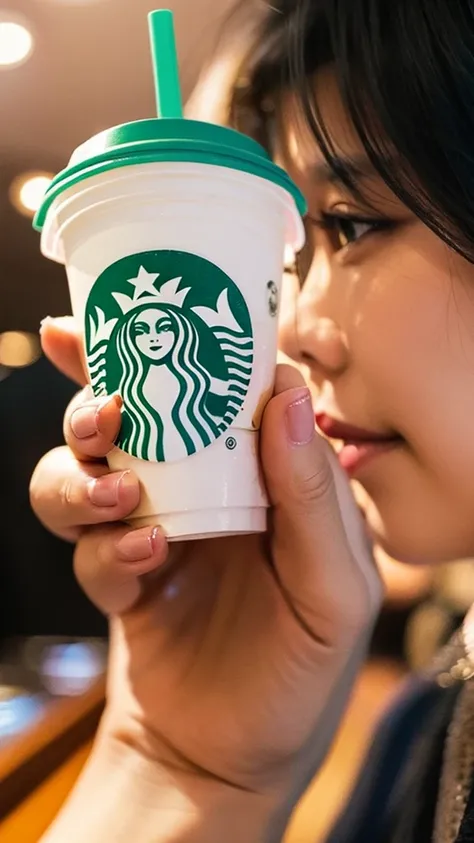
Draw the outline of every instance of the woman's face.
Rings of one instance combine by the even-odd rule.
[[[155,363],[162,361],[169,353],[172,349],[175,341],[175,336],[170,316],[163,311],[156,308],[150,308],[141,312],[137,317],[133,327],[136,344],[140,352],[146,357]]]
[[[294,295],[283,296],[281,349],[304,365],[317,394],[315,406],[320,428],[335,440],[343,465],[368,493],[367,519],[376,539],[394,557],[409,561],[432,562],[474,555],[474,267],[454,253],[394,197],[382,181],[374,175],[347,120],[330,71],[321,72],[317,80],[317,96],[339,157],[355,164],[361,188],[373,207],[351,195],[326,167],[315,142],[300,129],[287,130],[281,150],[308,200],[311,222],[308,228],[313,253],[305,283]],[[289,101],[286,122],[292,109]],[[354,426],[355,431],[338,425]]]

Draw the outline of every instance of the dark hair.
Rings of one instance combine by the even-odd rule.
[[[331,63],[345,107],[370,161],[391,190],[444,241],[470,261],[474,263],[474,0],[288,0],[268,0],[241,67],[229,104],[229,122],[270,147],[272,140],[272,115],[282,91],[289,86],[296,92],[306,121],[329,164],[353,191],[355,187],[353,177],[339,162],[313,92],[312,79],[318,69]]]

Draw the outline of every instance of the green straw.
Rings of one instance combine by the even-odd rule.
[[[183,112],[175,37],[172,12],[167,10],[152,11],[148,16],[157,109],[158,118],[183,118]]]

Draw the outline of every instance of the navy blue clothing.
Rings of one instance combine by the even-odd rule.
[[[445,738],[461,686],[456,685],[448,689],[441,688],[434,682],[423,678],[415,677],[410,679],[399,698],[386,713],[380,725],[366,759],[362,773],[345,810],[329,837],[327,843],[431,843]],[[474,843],[474,797],[472,793],[456,843]]]

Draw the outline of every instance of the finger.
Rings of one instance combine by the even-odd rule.
[[[361,519],[347,480],[330,456],[328,443],[316,434],[311,398],[300,374],[290,366],[280,366],[277,373],[275,396],[268,405],[263,418],[261,447],[263,466],[274,513],[274,533],[273,556],[278,577],[297,615],[320,640],[330,642],[336,634],[353,634],[355,629],[361,629],[374,617],[380,601],[380,587]]]
[[[122,520],[128,517],[137,507],[140,497],[140,489],[138,479],[129,471],[110,473],[107,467],[98,463],[86,463],[78,461],[67,447],[63,447],[52,451],[43,458],[35,470],[30,485],[30,496],[32,508],[41,522],[51,531],[62,538],[73,541],[78,539],[85,525],[93,525]]]
[[[79,460],[87,460],[93,458],[97,459],[105,457],[112,449],[121,427],[121,413],[122,401],[119,395],[115,395],[98,398],[94,398],[91,386],[84,388],[71,402],[65,414],[64,429],[65,441]]]
[[[48,317],[42,322],[40,333],[42,347],[45,354],[57,369],[71,379],[83,386],[87,381],[85,361],[82,338],[73,318],[67,316],[55,318]]]
[[[328,459],[331,466],[339,508],[342,516],[342,520],[348,541],[367,582],[374,603],[379,603],[382,597],[383,585],[374,556],[373,543],[368,532],[365,514],[356,500],[346,474],[343,470],[334,451],[327,442],[323,442]]]
[[[79,583],[92,602],[106,615],[118,615],[131,610],[140,598],[144,585],[143,576],[159,569],[166,562],[168,551],[167,540],[157,527],[144,527],[134,531],[125,525],[115,526],[108,525],[89,529],[78,543],[75,554],[74,569]]]

